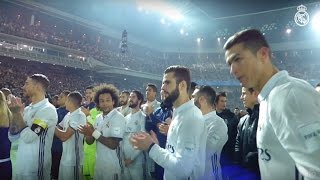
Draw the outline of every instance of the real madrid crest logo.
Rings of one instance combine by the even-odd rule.
[[[294,17],[295,23],[299,26],[306,26],[308,24],[309,20],[309,15],[306,10],[307,10],[307,7],[303,5],[301,5],[297,7],[298,13],[297,11]]]

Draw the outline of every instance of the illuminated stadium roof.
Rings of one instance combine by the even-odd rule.
[[[265,33],[269,40],[276,42],[287,40],[286,32],[294,34],[295,38],[313,38],[313,34],[310,33],[311,23],[305,27],[298,27],[294,21],[294,17],[297,11],[297,7],[302,4],[306,6],[311,20],[315,13],[320,10],[320,0],[283,0],[279,1],[273,0],[269,1],[255,0],[246,0],[242,1],[238,0],[169,0],[165,1],[155,0],[98,0],[94,1],[80,0],[57,0],[53,1],[49,0],[36,0],[38,2],[86,19],[104,24],[120,34],[116,38],[121,38],[121,33],[125,28],[128,33],[128,40],[133,42],[142,44],[165,51],[183,49],[206,48],[216,48],[221,46],[228,36],[239,30],[249,28],[257,28],[261,30]]]

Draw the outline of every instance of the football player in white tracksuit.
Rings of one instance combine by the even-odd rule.
[[[173,111],[172,121],[169,127],[166,148],[164,149],[159,146],[154,132],[151,131],[151,136],[147,133],[140,133],[135,135],[131,138],[131,142],[135,148],[147,151],[150,157],[158,164],[164,168],[164,179],[170,180],[173,179],[186,179],[197,180],[203,177],[205,169],[205,153],[207,137],[207,132],[201,111],[194,105],[194,101],[189,99],[188,90],[190,86],[190,73],[187,68],[180,66],[171,66],[166,69],[164,75],[161,89],[168,95],[164,101],[172,102],[174,110]]]
[[[204,86],[199,88],[196,88],[193,94],[194,100],[195,105],[202,111],[203,116],[207,130],[206,158],[205,171],[204,175],[201,179],[207,179],[222,180],[221,168],[220,163],[220,157],[222,149],[228,139],[228,132],[227,134],[228,129],[223,119],[218,116],[214,108],[214,102],[216,95],[214,89],[209,86]]]
[[[48,180],[50,179],[51,163],[51,148],[56,124],[58,120],[56,109],[45,97],[46,90],[49,85],[49,81],[47,77],[41,74],[35,74],[29,77],[28,77],[22,89],[24,96],[28,97],[31,102],[29,106],[25,107],[22,114],[21,110],[24,106],[21,101],[21,99],[10,95],[8,106],[13,114],[12,122],[11,120],[8,136],[9,140],[12,141],[19,139],[19,144],[17,152],[16,169],[16,175],[13,179],[24,180],[44,179]]]
[[[132,91],[130,94],[129,99],[129,106],[131,109],[131,113],[129,114],[125,117],[126,121],[126,125],[124,137],[122,142],[122,146],[124,165],[124,179],[128,180],[139,179],[143,179],[143,161],[144,159],[142,151],[134,149],[131,144],[129,140],[132,134],[143,131],[145,131],[145,114],[140,110],[140,106],[143,101],[143,96],[140,92],[136,91]]]
[[[224,47],[226,60],[230,67],[230,72],[235,75],[243,87],[252,88],[260,93],[258,97],[260,105],[259,119],[256,138],[259,157],[259,166],[262,180],[275,180],[312,179],[316,180],[320,179],[320,94],[316,92],[312,86],[303,80],[291,77],[286,71],[279,71],[272,63],[271,50],[264,36],[260,31],[253,29],[248,29],[237,33],[228,39]]]
[[[60,162],[59,179],[78,179],[76,180],[82,179],[82,168],[84,155],[83,152],[84,148],[83,147],[83,141],[84,135],[79,133],[78,128],[81,125],[86,125],[86,116],[81,110],[80,105],[81,107],[82,98],[81,94],[77,92],[73,92],[68,95],[66,102],[66,108],[69,112],[59,124],[55,131],[55,135],[62,141],[63,149],[61,160]]]

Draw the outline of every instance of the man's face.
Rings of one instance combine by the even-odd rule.
[[[138,99],[137,95],[135,93],[131,92],[129,98],[129,107],[131,108],[135,108],[139,106],[140,102]]]
[[[147,100],[152,101],[154,101],[156,97],[156,93],[151,87],[147,86],[146,91],[146,96]]]
[[[65,106],[67,96],[63,93],[60,93],[59,97],[58,98],[58,105],[61,106]]]
[[[257,101],[257,97],[254,92],[252,93],[246,88],[243,87],[242,89],[242,93],[240,97],[240,98],[242,101],[244,105],[244,107],[249,108],[251,108]]]
[[[27,97],[32,97],[37,89],[37,83],[35,81],[28,77],[26,81],[25,82],[24,86],[22,87],[23,93],[24,96]]]
[[[257,87],[263,70],[263,63],[261,63],[261,52],[260,54],[261,49],[256,53],[258,54],[253,54],[251,51],[244,47],[243,43],[240,43],[235,45],[225,52],[225,55],[226,61],[230,68],[230,74],[233,74],[240,82],[243,87],[251,88],[253,87]]]
[[[166,96],[165,100],[164,101],[168,103],[174,103],[178,98],[180,94],[178,85],[176,84],[176,80],[173,72],[169,72],[171,73],[166,73],[163,78],[161,90],[163,90],[164,96]]]
[[[220,96],[216,107],[218,110],[222,111],[226,109],[227,99],[226,97]]]
[[[91,102],[93,100],[94,96],[94,91],[91,89],[86,89],[85,92],[85,97],[88,102]]]
[[[70,99],[67,95],[66,97],[65,100],[66,98],[65,103],[66,108],[68,111],[72,111],[71,110],[73,106],[73,104],[71,98]]]
[[[104,114],[108,114],[112,109],[113,111],[114,106],[114,102],[111,95],[108,93],[104,93],[106,94],[100,94],[99,97],[99,107],[103,112]]]
[[[125,93],[121,93],[119,99],[120,106],[123,106],[127,105],[128,101],[128,95]]]

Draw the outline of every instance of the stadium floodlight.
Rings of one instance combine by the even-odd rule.
[[[286,31],[287,34],[289,34],[293,31],[289,28],[287,28]]]
[[[201,39],[202,38],[197,38],[197,43],[200,43]]]
[[[313,16],[312,23],[312,27],[315,31],[320,32],[320,12],[318,12]]]
[[[179,21],[183,19],[183,15],[178,11],[174,9],[170,9],[168,10],[167,10],[163,13],[167,14],[165,15],[174,21]]]
[[[162,23],[160,24],[165,24],[166,22],[164,18],[161,18],[160,22]]]
[[[180,34],[183,35],[184,33],[184,29],[182,27],[180,30]]]

